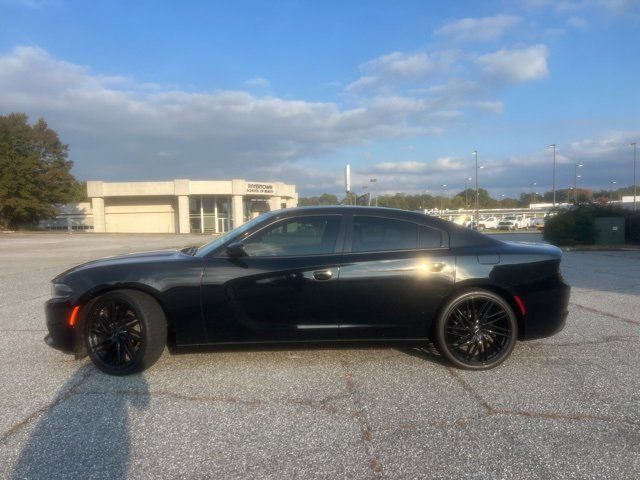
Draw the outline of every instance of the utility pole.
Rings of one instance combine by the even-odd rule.
[[[532,182],[530,186],[530,206],[531,208],[531,204],[535,203],[534,188],[537,184],[537,182]]]
[[[423,214],[426,208],[426,204],[425,202],[426,198],[425,198],[429,190],[428,189],[424,189],[422,195],[422,206]]]
[[[613,194],[614,184],[615,186],[617,182],[615,180],[611,180],[610,183],[611,187],[610,190],[610,194],[609,203],[611,203],[613,198]]]
[[[447,186],[446,184],[442,184],[441,187],[441,195],[440,208],[440,212],[442,216],[444,198],[444,190]]]
[[[633,147],[633,193],[634,197],[633,204],[633,208],[634,212],[637,211],[637,192],[636,169],[636,160],[637,146],[636,142],[629,143],[631,144],[629,145]]]
[[[378,193],[376,188],[375,195],[375,205],[377,208],[378,204]],[[378,184],[377,183],[377,178],[371,178],[370,180],[370,184]],[[374,189],[374,185],[372,185],[370,193],[373,193]]]
[[[577,206],[578,200],[577,179],[581,177],[577,174],[578,168],[579,168],[583,167],[583,164],[575,164],[574,167],[574,204],[576,204]]]
[[[478,162],[478,154],[477,150],[475,150],[472,152],[475,158],[475,192],[476,196],[475,201],[475,226],[479,225],[479,202],[478,175],[479,171]]]
[[[556,151],[557,147],[556,144],[552,144],[553,150],[553,205],[555,208],[556,204]]]
[[[472,180],[472,178],[470,177],[466,177],[465,180],[465,208],[467,208],[469,207],[468,196],[468,182]]]

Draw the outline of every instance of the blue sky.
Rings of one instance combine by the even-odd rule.
[[[382,191],[437,192],[444,182],[452,193],[463,188],[464,178],[473,175],[471,150],[477,149],[483,166],[481,183],[495,195],[515,195],[536,181],[541,192],[551,187],[550,142],[559,144],[558,186],[567,187],[573,183],[573,163],[583,163],[581,185],[606,188],[613,179],[620,185],[632,184],[631,141],[640,141],[640,2],[632,0],[408,1],[333,2],[323,1],[253,2],[75,2],[60,0],[0,0],[0,114],[22,110],[34,118],[43,115],[69,145],[79,179],[156,180],[175,178],[239,178],[296,182],[302,195],[342,191],[342,165],[352,164],[355,190],[375,176]]]

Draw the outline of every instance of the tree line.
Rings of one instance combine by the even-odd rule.
[[[424,194],[409,194],[401,193],[378,195],[377,200],[378,206],[403,209],[407,210],[440,209],[458,210],[467,208],[471,209],[475,208],[475,190],[470,188],[461,191],[452,196],[447,196]],[[553,203],[553,191],[548,191],[543,194],[532,194],[528,192],[521,193],[518,198],[505,197],[498,199],[492,197],[486,189],[479,188],[479,208],[510,208],[527,207],[532,203]],[[577,203],[605,203],[611,200],[620,200],[623,195],[633,195],[633,186],[610,190],[596,190],[577,188]],[[340,199],[335,195],[325,193],[319,196],[305,197],[299,198],[299,206],[328,205],[337,205],[342,203],[359,204],[368,204],[368,194],[359,197],[354,194],[348,199]],[[556,203],[574,203],[576,198],[574,191],[570,188],[556,190]],[[372,204],[376,201],[372,198]]]

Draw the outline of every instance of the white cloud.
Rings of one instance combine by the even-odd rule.
[[[503,49],[493,53],[482,55],[476,59],[476,62],[482,69],[489,76],[499,80],[516,83],[546,78],[549,74],[547,64],[548,50],[545,45],[539,44],[528,47],[510,50]]]
[[[4,0],[4,3],[20,5],[21,6],[33,9],[37,9],[48,6],[58,3],[57,0]]]
[[[498,15],[480,18],[465,18],[451,22],[446,24],[435,32],[436,35],[445,37],[453,41],[460,42],[486,42],[496,40],[501,37],[508,31],[512,29],[522,21],[520,17],[512,15],[506,15],[500,14]]]
[[[403,77],[414,77],[423,75],[427,73],[435,67],[436,63],[427,53],[423,52],[408,54],[396,51],[376,58],[361,65],[362,71],[370,71],[397,75]]]
[[[477,101],[470,104],[474,107],[480,110],[484,110],[493,113],[502,113],[504,110],[504,103],[500,101]]]
[[[408,161],[394,162],[382,162],[374,165],[372,171],[378,173],[404,174],[425,173],[437,173],[455,171],[461,170],[465,168],[464,162],[459,159],[448,157],[441,157],[429,162]]]
[[[268,80],[262,77],[258,76],[250,79],[244,82],[246,86],[251,87],[255,87],[264,88],[269,87],[270,83]]]
[[[195,176],[219,177],[243,174],[249,168],[319,156],[347,146],[360,145],[368,140],[437,133],[442,122],[434,117],[429,105],[422,100],[399,96],[379,96],[344,109],[334,103],[291,100],[268,96],[257,96],[241,91],[216,90],[208,92],[192,92],[158,87],[150,89],[126,76],[93,74],[88,68],[57,59],[38,47],[19,47],[0,58],[0,112],[23,111],[34,117],[44,116],[71,146],[72,157],[76,162],[76,172],[83,178],[148,178],[150,170],[154,177]],[[170,160],[157,152],[176,152]]]
[[[363,76],[347,85],[346,90],[353,92],[369,87],[376,85],[379,81],[379,77],[375,76]]]
[[[521,0],[521,4],[528,10],[534,10],[544,8],[549,8],[560,14],[570,14],[581,11],[588,11],[588,10],[605,12],[616,15],[627,15],[631,14],[637,16],[640,12],[640,0]]]
[[[447,72],[458,56],[456,51],[442,51],[431,54],[424,52],[405,53],[397,51],[383,55],[361,64],[359,68],[363,75],[347,86],[346,90],[352,92],[379,87],[387,87],[395,83],[410,82],[419,82],[430,76],[442,75]]]
[[[567,24],[572,27],[580,29],[585,29],[587,28],[589,24],[588,23],[584,18],[580,17],[573,16],[567,19]]]

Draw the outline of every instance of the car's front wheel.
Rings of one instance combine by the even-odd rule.
[[[435,325],[435,341],[440,353],[456,367],[474,370],[483,370],[492,368],[500,364],[511,354],[517,339],[517,322],[512,309],[503,298],[487,290],[476,289],[462,293],[448,302],[442,310]]]
[[[113,375],[127,375],[142,371],[155,363],[161,355],[166,344],[167,332],[167,323],[163,310],[154,298],[145,293],[132,290],[116,290],[103,295],[90,304],[85,316],[84,334],[87,351],[92,361],[100,370]]]

